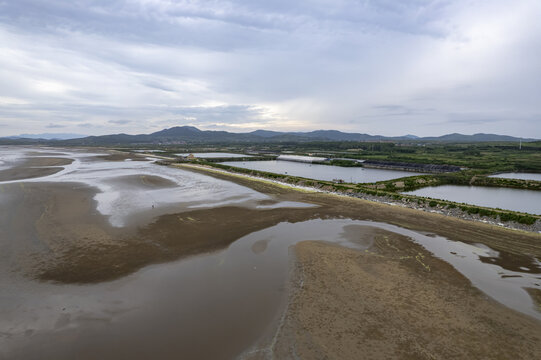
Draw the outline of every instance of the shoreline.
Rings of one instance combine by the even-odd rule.
[[[446,208],[438,204],[434,207],[430,206],[429,198],[425,198],[424,202],[420,203],[412,201],[406,201],[396,200],[393,196],[389,195],[376,196],[360,192],[356,193],[350,192],[341,192],[322,189],[310,186],[293,184],[286,182],[268,178],[240,173],[217,168],[205,165],[189,164],[181,164],[175,163],[167,166],[182,168],[202,169],[207,172],[213,173],[213,172],[230,175],[233,177],[242,177],[258,181],[268,182],[280,186],[284,186],[296,190],[330,194],[342,197],[351,198],[355,198],[371,202],[412,209],[426,213],[439,214],[445,216],[463,220],[481,223],[517,231],[522,231],[535,234],[541,234],[541,220],[537,220],[533,225],[525,225],[514,221],[502,222],[493,218],[476,214],[472,214],[461,210],[459,206],[452,208]],[[438,202],[443,202],[454,203],[450,201],[434,199]]]
[[[295,263],[289,283],[290,287],[287,305],[275,334],[270,353],[279,358],[326,358],[357,359],[360,351],[369,359],[403,358],[408,359],[483,358],[512,357],[518,359],[531,359],[541,351],[541,321],[513,310],[488,297],[445,261],[433,256],[425,249],[393,234],[379,236],[379,246],[373,246],[370,251],[359,251],[320,241],[304,241],[295,245],[293,250]],[[254,356],[248,359],[265,358]]]
[[[290,185],[263,179],[196,166],[174,165],[181,168],[211,175],[221,179],[228,180],[264,193],[271,194],[279,198],[303,201],[330,207],[325,215],[320,211],[320,218],[350,218],[356,220],[364,220],[382,222],[425,233],[434,233],[451,239],[468,243],[482,243],[496,250],[506,251],[518,255],[530,255],[541,258],[541,234],[504,227],[478,221],[471,221],[447,215],[392,205],[334,193],[316,192],[310,189],[300,188],[302,189],[292,188]]]
[[[138,222],[132,227],[112,227],[106,215],[97,211],[94,197],[99,189],[77,183],[23,182],[5,185],[3,202],[14,211],[0,217],[0,239],[20,254],[29,266],[39,266],[35,278],[19,281],[70,295],[50,300],[52,305],[41,310],[52,319],[51,324],[27,337],[23,326],[10,342],[16,349],[19,340],[21,353],[60,359],[73,357],[51,354],[73,354],[95,345],[91,356],[120,359],[148,358],[150,353],[142,355],[132,344],[139,341],[157,354],[194,357],[203,353],[222,355],[229,351],[247,359],[288,358],[294,353],[303,358],[355,358],[363,349],[374,358],[405,357],[432,358],[426,354],[475,358],[482,354],[483,337],[489,334],[490,354],[498,351],[528,358],[530,352],[541,351],[541,324],[491,299],[449,263],[415,242],[411,234],[375,225],[379,222],[415,231],[432,244],[438,234],[452,241],[488,246],[496,252],[487,252],[486,263],[500,265],[506,272],[528,267],[531,274],[539,267],[534,257],[541,260],[541,235],[368,200],[350,196],[205,168],[179,165],[183,176],[227,181],[265,195],[264,200],[192,209],[161,214],[156,211],[149,223]],[[178,170],[153,168],[152,175],[116,176],[113,182],[126,187],[163,188],[171,198],[171,183],[158,175]],[[363,224],[331,230],[331,235],[325,235],[332,221],[339,221],[364,220]],[[36,309],[41,300],[24,294],[28,310]],[[315,206],[273,208],[272,204],[298,202]],[[276,257],[279,241],[288,242],[286,257]],[[31,253],[21,240],[46,246]],[[90,297],[94,302],[87,303],[88,314],[81,313],[78,306]],[[140,304],[128,302],[138,294],[147,296]],[[100,160],[121,161],[126,158],[117,154]],[[52,340],[66,337],[68,347]],[[14,281],[12,273],[4,271],[5,280]],[[103,306],[104,294],[109,296],[110,305]],[[153,337],[144,329],[154,328]],[[539,299],[539,291],[532,289],[533,295]],[[288,274],[281,285],[281,277],[283,272]],[[332,220],[318,227],[316,222]],[[453,254],[453,249],[445,246],[447,253]],[[278,293],[283,301],[273,300]]]

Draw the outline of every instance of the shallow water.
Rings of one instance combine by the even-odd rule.
[[[421,175],[421,173],[403,171],[374,169],[358,167],[341,167],[337,166],[313,164],[275,160],[269,161],[254,161],[238,162],[234,161],[226,162],[222,162],[221,164],[249,169],[296,176],[319,180],[332,181],[336,179],[340,179],[346,182],[357,183],[370,183],[378,181],[382,181],[411,176]]]
[[[422,188],[411,192],[405,192],[408,194],[433,198],[486,207],[497,208],[528,213],[541,215],[541,192],[539,191],[504,188],[500,188],[473,186],[443,185],[442,186]]]
[[[188,171],[155,165],[152,159],[144,161],[109,161],[97,157],[105,153],[88,153],[63,149],[58,156],[75,160],[71,164],[64,166],[60,172],[50,175],[22,180],[0,181],[0,185],[22,182],[79,182],[98,189],[98,194],[93,198],[98,202],[97,209],[101,214],[108,216],[112,226],[120,227],[133,223],[143,224],[160,215],[179,212],[197,208],[206,208],[230,205],[257,206],[259,201],[270,200],[268,196],[243,186],[230,182]],[[51,153],[51,149],[27,148],[0,148],[0,156],[13,164],[27,157],[30,151],[33,157],[40,153]],[[285,207],[300,207],[304,204],[288,203]],[[281,207],[279,202],[273,207]]]
[[[514,172],[512,173],[502,173],[489,176],[490,177],[504,178],[513,179],[530,180],[541,181],[541,174],[537,173],[518,173]]]
[[[423,234],[388,224],[344,219],[329,220],[312,220],[298,223],[282,223],[243,237],[222,252],[198,256],[166,264],[150,266],[124,278],[110,282],[91,285],[59,285],[35,282],[14,277],[2,278],[0,302],[0,355],[15,359],[39,359],[43,358],[66,359],[113,359],[178,358],[179,353],[185,358],[231,358],[263,344],[263,337],[272,335],[285,299],[289,265],[289,246],[304,240],[321,240],[359,249],[369,248],[374,240],[366,238],[367,230],[374,227],[404,235],[451,264],[481,290],[503,304],[541,320],[541,314],[534,309],[530,298],[522,287],[540,287],[539,265],[534,258],[526,264],[514,264],[530,270],[521,272],[508,270],[498,265],[480,261],[480,257],[497,258],[501,255],[487,247],[451,241],[438,236]]]
[[[114,281],[87,285],[64,285],[35,281],[7,271],[9,267],[0,267],[0,358],[19,359],[118,359],[179,358],[232,358],[254,347],[265,345],[262,341],[273,332],[285,300],[290,257],[290,246],[301,240],[321,240],[359,249],[369,248],[374,240],[364,236],[368,229],[375,227],[407,236],[453,266],[481,290],[503,304],[533,317],[541,319],[524,287],[541,288],[541,264],[534,258],[512,258],[481,245],[471,245],[382,223],[336,219],[332,220],[313,220],[296,223],[282,223],[240,238],[225,250],[158,265],[148,266],[130,275]],[[151,199],[163,211],[179,211],[167,205],[174,201],[183,202],[192,208],[199,206],[217,207],[223,204],[249,204],[254,208],[311,206],[292,202],[275,203],[266,196],[238,185],[185,171],[154,165],[150,162],[108,162],[89,154],[62,150],[65,156],[76,160],[59,173],[38,179],[18,181],[84,183],[100,190],[96,198],[100,213],[110,214],[110,220],[120,226],[145,208]],[[0,205],[12,201],[11,193],[3,192],[0,183]],[[3,234],[0,228],[1,241],[13,241],[12,234]]]

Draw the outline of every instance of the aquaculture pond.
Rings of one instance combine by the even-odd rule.
[[[236,158],[253,157],[250,155],[240,154],[236,153],[218,152],[205,152],[201,153],[179,153],[174,155],[181,156],[187,156],[191,154],[198,158]]]
[[[521,173],[513,172],[511,173],[502,173],[489,176],[490,177],[502,178],[511,179],[530,180],[541,181],[541,174],[537,173]]]
[[[418,175],[422,175],[420,173],[405,171],[374,169],[358,167],[343,167],[328,165],[313,164],[289,161],[272,160],[268,161],[249,161],[243,162],[239,161],[223,162],[221,164],[243,168],[280,174],[284,174],[302,177],[319,180],[330,181],[338,179],[348,182],[355,183],[368,183]]]
[[[409,194],[451,201],[486,207],[497,208],[540,215],[541,215],[541,192],[537,191],[505,188],[470,186],[445,185],[434,187],[427,187],[406,193]]]

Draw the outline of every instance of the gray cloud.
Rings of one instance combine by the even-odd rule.
[[[368,115],[371,116],[404,116],[424,114],[434,112],[437,110],[430,108],[414,108],[401,105],[377,105],[372,108],[379,113],[376,115]]]
[[[135,133],[156,130],[161,126],[189,124],[207,128],[241,131],[262,128],[277,130],[303,130],[327,128],[395,135],[414,132],[418,135],[436,135],[448,132],[496,132],[541,137],[541,129],[537,125],[541,78],[540,59],[541,25],[535,15],[541,13],[541,3],[536,0],[461,0],[355,1],[351,0],[251,1],[86,0],[70,1],[17,0],[0,2],[0,115],[1,135],[41,130],[53,124],[75,131],[84,123],[89,134],[125,131]]]
[[[49,128],[64,128],[65,126],[66,125],[56,124],[50,123],[44,127]]]
[[[116,120],[109,120],[108,123],[116,125],[125,125],[133,122],[130,120],[122,119],[118,119]]]

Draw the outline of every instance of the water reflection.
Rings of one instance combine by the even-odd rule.
[[[272,160],[268,161],[224,162],[221,164],[249,169],[302,177],[319,180],[330,181],[337,179],[353,183],[368,183],[418,175],[422,173],[403,171],[374,169],[358,167],[341,167],[337,166],[313,164],[285,161]]]
[[[490,177],[504,178],[513,179],[530,180],[541,181],[541,174],[537,173],[519,173],[513,172],[515,173],[502,173],[489,176]]]
[[[299,223],[284,223],[247,235],[234,243],[225,251],[190,258],[172,263],[150,266],[124,278],[106,283],[87,285],[58,285],[2,276],[0,303],[0,332],[5,335],[0,341],[0,347],[8,358],[103,359],[173,358],[176,353],[188,358],[231,358],[258,342],[261,336],[272,332],[285,297],[289,265],[289,246],[303,240],[321,240],[359,249],[369,249],[374,241],[374,228],[404,235],[452,265],[478,288],[498,301],[516,310],[540,319],[541,314],[534,309],[531,298],[524,289],[538,287],[540,266],[532,259],[512,257],[484,246],[451,241],[440,236],[429,236],[388,224],[344,219],[329,220],[312,220]],[[144,351],[133,344],[144,343]]]
[[[443,185],[441,186],[423,188],[406,193],[409,194],[438,199],[447,200],[455,202],[481,206],[486,207],[497,208],[515,211],[541,215],[541,192],[539,191],[503,188],[472,186]]]

